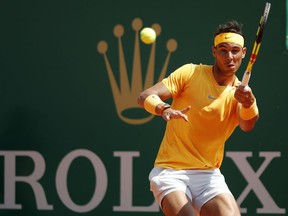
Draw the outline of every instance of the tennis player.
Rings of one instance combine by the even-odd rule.
[[[245,132],[252,131],[259,117],[256,99],[250,87],[244,88],[236,77],[236,73],[246,53],[242,31],[242,25],[233,20],[218,26],[217,31],[214,36],[212,51],[215,61],[213,65],[197,64],[185,64],[177,69],[166,78],[140,93],[138,99],[138,104],[145,108],[149,113],[160,116],[167,121],[166,130],[155,161],[154,167],[149,174],[150,186],[155,198],[158,202],[165,215],[171,216],[175,215],[225,216],[239,216],[240,212],[234,197],[228,187],[220,170],[224,154],[225,143],[238,125]],[[163,102],[169,98],[173,99],[171,105]]]

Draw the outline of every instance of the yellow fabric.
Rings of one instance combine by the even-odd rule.
[[[258,115],[259,112],[258,109],[257,105],[256,100],[255,100],[251,107],[247,108],[244,108],[240,103],[240,108],[239,113],[240,117],[244,120],[249,120],[253,118]]]
[[[156,110],[157,105],[163,103],[164,103],[159,97],[158,95],[150,95],[145,99],[144,103],[144,107],[146,111],[152,114],[157,115]]]
[[[219,168],[222,163],[224,152],[224,148],[225,142],[232,133],[238,124],[237,111],[237,102],[234,98],[235,87],[229,86],[219,86],[212,73],[212,66],[204,65],[199,65],[187,64],[178,69],[167,78],[162,81],[170,91],[173,98],[172,109],[182,109],[191,105],[191,109],[187,114],[190,122],[178,119],[167,122],[166,130],[155,161],[155,166],[177,169],[210,169]],[[239,82],[237,78],[234,83]]]
[[[217,35],[214,39],[214,46],[216,46],[221,43],[230,42],[235,43],[241,46],[242,48],[244,45],[244,40],[243,36],[240,35],[240,34],[229,32],[225,33],[222,33]]]

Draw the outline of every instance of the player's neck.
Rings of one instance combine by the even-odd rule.
[[[227,85],[233,86],[234,84],[235,78],[235,74],[233,73],[225,73],[221,71],[218,67],[213,66],[212,68],[212,72],[215,79],[218,84],[218,85],[223,86],[229,86]]]

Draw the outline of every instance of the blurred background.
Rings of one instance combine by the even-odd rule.
[[[157,82],[161,71],[168,75],[181,65],[188,63],[214,64],[211,48],[214,32],[219,24],[234,19],[242,23],[248,53],[237,75],[241,79],[251,52],[260,18],[266,1],[247,0],[232,2],[227,0],[181,1],[147,0],[142,2],[129,0],[118,1],[74,0],[46,1],[26,0],[1,0],[0,5],[0,210],[0,215],[11,216],[114,215],[163,215],[149,190],[148,175],[153,165],[165,127],[165,122],[159,117],[151,117],[136,105],[136,98],[143,86],[147,72],[151,73],[150,78]],[[287,167],[288,162],[287,120],[286,84],[288,80],[287,21],[288,5],[285,0],[270,0],[272,5],[257,61],[254,66],[250,85],[256,97],[260,111],[260,118],[253,132],[245,133],[237,129],[227,142],[225,158],[221,169],[244,215],[287,215],[288,208]],[[138,40],[140,28],[154,25],[161,27],[155,44],[147,45]],[[136,76],[141,82],[131,82]],[[140,56],[139,62],[135,56]]]

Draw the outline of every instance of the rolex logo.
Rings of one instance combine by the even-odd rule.
[[[112,53],[114,54],[118,53],[118,66],[116,66],[114,61],[112,66],[107,56],[108,50],[108,43],[105,41],[98,41],[97,48],[98,52],[103,55],[104,60],[116,108],[117,114],[121,120],[129,124],[133,124],[137,125],[146,123],[151,120],[154,116],[144,111],[136,102],[137,98],[141,91],[151,86],[155,83],[162,80],[166,75],[167,70],[171,55],[177,48],[177,41],[173,39],[169,39],[166,44],[167,52],[161,69],[155,73],[156,51],[156,42],[150,45],[151,47],[149,56],[145,59],[148,59],[145,73],[143,73],[142,67],[143,63],[141,60],[141,51],[140,49],[141,45],[139,33],[143,27],[142,19],[136,18],[132,22],[132,28],[135,32],[135,36],[133,48],[133,56],[132,61],[129,61],[129,65],[132,65],[131,68],[127,68],[128,63],[126,57],[125,59],[122,37],[124,37],[124,26],[119,24],[115,26],[113,32],[118,44],[118,48],[113,48]],[[150,26],[155,30],[157,37],[161,34],[161,26],[157,23]],[[119,75],[119,82],[115,76],[117,72]],[[155,74],[159,74],[157,79],[155,79]],[[158,60],[156,64],[160,64]],[[114,71],[116,67],[118,71]],[[132,76],[129,76],[130,72]],[[143,83],[143,78],[145,79]]]

